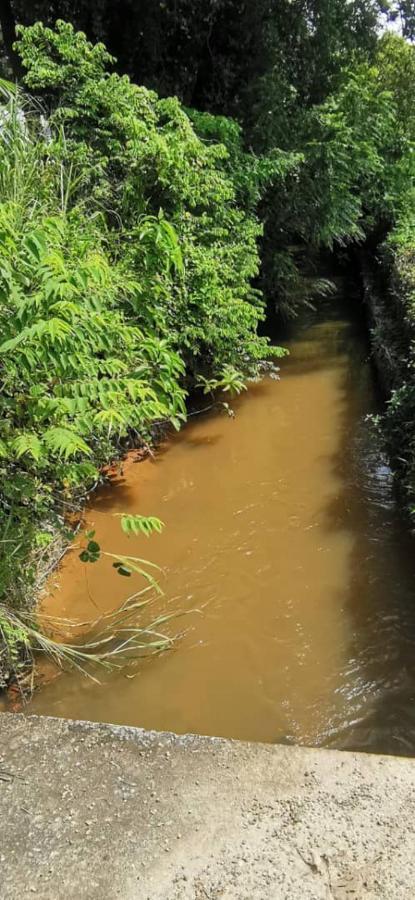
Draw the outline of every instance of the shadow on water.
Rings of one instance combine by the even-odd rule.
[[[117,500],[124,509],[128,508],[134,496],[131,484],[128,481],[123,474],[119,474],[114,480],[113,484],[104,485],[100,490],[98,494],[94,496],[95,506],[102,512],[112,512],[114,508],[114,497],[113,488],[116,484]]]
[[[193,436],[189,439],[188,437],[186,440],[186,444],[187,448],[196,450],[201,448],[214,446],[220,442],[223,436],[220,432],[214,435],[210,434],[207,436]]]
[[[348,532],[354,536],[349,563],[349,582],[339,594],[338,601],[347,611],[352,623],[348,663],[339,688],[346,702],[347,721],[334,723],[333,732],[321,735],[320,744],[343,749],[415,755],[415,543],[396,501],[392,475],[376,430],[366,416],[379,411],[380,401],[373,370],[367,355],[367,345],[361,322],[357,318],[352,322],[340,322],[338,340],[349,357],[341,387],[341,438],[338,451],[327,461],[342,487],[337,496],[322,511],[322,522],[327,532]]]

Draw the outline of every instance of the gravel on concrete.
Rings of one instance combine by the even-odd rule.
[[[0,900],[24,900],[37,894],[41,899],[113,900],[312,900],[364,900],[368,898],[415,900],[415,760],[341,752],[235,742],[220,739],[164,734],[130,728],[57,719],[4,714],[0,718]]]

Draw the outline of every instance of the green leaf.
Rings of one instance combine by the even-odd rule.
[[[73,431],[62,427],[53,427],[44,432],[44,443],[49,450],[66,459],[76,455],[79,453],[91,455],[91,449],[80,436]]]
[[[132,534],[137,535],[142,534],[148,538],[153,532],[161,533],[165,524],[159,519],[155,517],[145,517],[140,515],[124,514],[114,514],[121,517],[121,527],[124,533],[129,536]]]
[[[114,568],[116,568],[118,574],[125,577],[131,577],[132,573],[131,569],[127,568],[125,565],[121,564],[117,565],[118,564],[114,563]]]
[[[40,460],[42,453],[42,443],[36,434],[32,433],[24,433],[17,436],[12,442],[12,448],[16,453],[17,458],[20,458],[25,455],[29,455],[36,461]]]
[[[97,542],[90,540],[87,546],[88,551],[91,553],[96,553],[100,551],[100,546]]]

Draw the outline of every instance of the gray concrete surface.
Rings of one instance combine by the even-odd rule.
[[[0,718],[0,897],[4,900],[31,898],[64,898],[162,900],[333,900],[364,900],[368,898],[415,900],[415,761],[331,751],[240,743],[208,738],[152,733],[134,729],[54,719],[1,714]]]

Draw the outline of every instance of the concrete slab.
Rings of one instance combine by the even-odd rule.
[[[181,737],[107,725],[4,714],[0,718],[0,897],[4,900],[25,899],[37,894],[43,900],[69,898],[144,900],[318,900],[362,900],[369,898],[412,900],[415,896],[415,760],[279,746],[256,745],[192,736]]]

